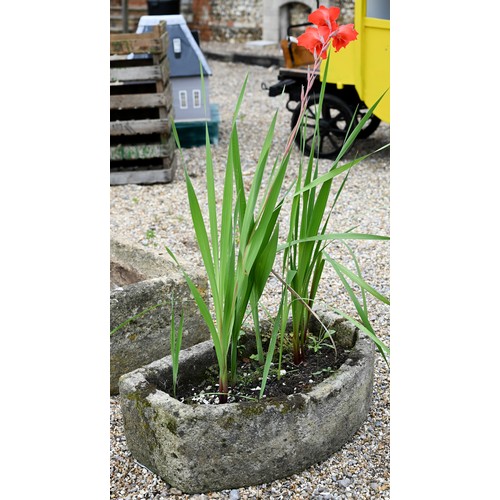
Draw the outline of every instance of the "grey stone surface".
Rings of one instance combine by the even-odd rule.
[[[342,486],[346,488],[351,484],[351,480],[347,478],[340,480],[339,483]]]
[[[281,400],[193,406],[184,404],[169,396],[168,392],[172,369],[170,356],[120,377],[120,399],[128,448],[134,458],[157,474],[165,481],[186,493],[196,493],[237,488],[269,482],[301,471],[313,464],[324,460],[349,441],[366,418],[371,404],[374,366],[374,344],[361,333],[345,364],[333,375],[319,384],[308,394],[293,394]],[[201,377],[206,367],[216,360],[211,340],[182,351],[180,361],[180,377]]]
[[[118,380],[121,375],[163,357],[170,352],[171,298],[174,294],[176,326],[179,322],[182,308],[184,315],[184,322],[182,348],[187,347],[209,339],[209,333],[182,274],[170,261],[151,254],[141,249],[112,240],[111,247],[110,332],[132,317],[150,308],[148,312],[128,323],[110,336],[110,394],[118,394]],[[198,269],[185,269],[203,294],[207,294],[207,280]]]

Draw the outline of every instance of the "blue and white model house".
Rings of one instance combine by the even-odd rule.
[[[209,77],[212,73],[206,59],[182,15],[152,15],[150,16],[141,16],[136,34],[151,32],[153,26],[164,20],[166,24],[169,40],[167,55],[169,66],[173,100],[175,123],[206,121],[211,121],[211,110],[209,92]],[[202,92],[202,81],[200,75],[200,62],[203,71],[205,92]]]

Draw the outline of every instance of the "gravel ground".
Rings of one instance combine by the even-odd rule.
[[[328,460],[288,478],[259,486],[202,495],[184,495],[135,462],[127,450],[118,398],[110,397],[111,440],[110,447],[110,499],[220,498],[241,499],[265,498],[282,499],[316,498],[328,499],[354,498],[359,499],[389,498],[389,371],[381,356],[377,355],[373,403],[368,418],[350,442]],[[218,201],[221,199],[224,170],[231,119],[237,96],[248,71],[249,80],[239,119],[240,146],[244,173],[250,183],[266,131],[275,110],[279,112],[271,159],[283,151],[288,137],[291,115],[286,109],[286,96],[270,98],[261,87],[261,83],[272,84],[277,80],[278,67],[249,66],[209,59],[213,75],[210,80],[210,100],[218,104],[220,113],[219,144],[213,147]],[[193,265],[201,265],[192,230],[182,171],[180,167],[173,182],[169,184],[142,186],[137,185],[115,186],[110,187],[110,214],[111,236],[165,256],[164,245],[170,246],[174,252]],[[357,225],[357,231],[389,235],[389,151],[385,150],[369,158],[352,170],[331,222],[331,230],[342,231]],[[384,294],[389,295],[389,242],[359,242],[353,246],[367,281]],[[317,301],[333,304],[350,314],[354,309],[332,270],[326,268]],[[203,175],[204,147],[183,150],[184,161],[196,190],[203,197],[205,180]],[[372,324],[383,341],[389,346],[389,308],[369,299]],[[390,125],[381,124],[375,133],[352,150],[347,159],[372,151],[389,142]],[[272,279],[264,300],[271,309],[275,304],[280,285]],[[292,182],[300,156],[295,146],[285,184]],[[330,252],[353,267],[342,248],[332,245]],[[331,163],[323,159],[319,165],[320,171],[326,171]]]

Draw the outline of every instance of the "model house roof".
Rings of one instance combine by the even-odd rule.
[[[150,16],[141,16],[136,33],[145,33],[151,31],[153,26],[164,20],[167,28],[169,41],[167,55],[169,62],[171,77],[177,77],[200,76],[200,61],[205,76],[213,74],[212,73],[206,59],[182,15],[154,15]]]

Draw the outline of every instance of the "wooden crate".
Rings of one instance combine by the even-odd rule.
[[[168,34],[165,22],[160,22],[150,33],[138,34],[111,34],[110,39],[110,156],[111,172],[110,181],[112,185],[133,183],[142,184],[165,182],[170,182],[174,179],[176,167],[175,142],[172,132],[171,121],[173,117],[172,96],[167,55]]]

